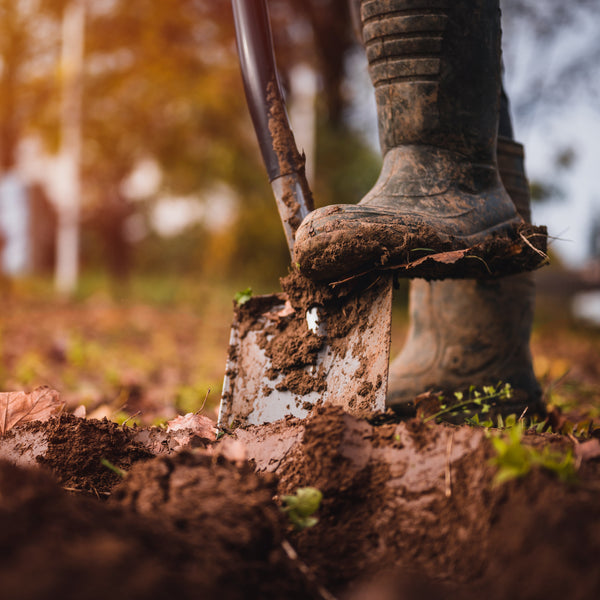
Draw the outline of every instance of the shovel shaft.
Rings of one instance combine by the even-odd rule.
[[[276,70],[270,23],[265,0],[232,0],[238,52],[247,102],[267,172],[270,179],[290,251],[293,247],[295,232],[302,220],[312,209],[312,196],[304,172],[305,158],[298,151],[287,115]]]

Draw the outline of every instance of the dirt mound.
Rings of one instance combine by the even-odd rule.
[[[237,433],[246,444],[258,470],[277,473],[280,493],[288,493],[299,486],[314,485],[324,493],[319,525],[292,536],[301,557],[315,569],[320,581],[335,592],[345,593],[358,581],[397,572],[407,574],[428,586],[431,581],[442,582],[443,597],[451,593],[466,598],[482,593],[493,598],[513,598],[517,589],[519,598],[593,597],[600,589],[600,571],[589,566],[600,549],[600,505],[597,500],[600,487],[600,464],[587,462],[580,471],[581,484],[572,486],[559,482],[552,475],[536,471],[528,477],[500,487],[493,487],[494,469],[488,464],[492,449],[481,429],[426,424],[416,421],[375,426],[330,407],[304,422],[289,421]],[[556,436],[531,436],[530,443],[563,446],[571,444]],[[405,575],[390,578],[409,596]],[[579,589],[574,597],[564,592],[565,586]]]
[[[103,459],[118,468],[128,470],[136,461],[149,459],[154,456],[143,444],[136,440],[137,432],[134,428],[121,427],[108,420],[81,419],[71,415],[63,415],[45,422],[35,421],[11,431],[3,439],[0,448],[0,456],[18,464],[32,466],[37,463],[54,473],[63,486],[77,492],[98,496],[105,496],[120,479],[116,473],[101,463]]]
[[[173,457],[165,457],[135,466],[121,486],[116,489],[111,500],[128,511],[150,518],[160,515],[166,529],[184,536],[196,561],[212,577],[214,594],[205,591],[207,597],[305,598],[320,597],[305,580],[299,566],[284,553],[283,516],[273,501],[277,483],[273,476],[259,477],[247,462],[235,464],[220,456],[196,453],[182,453]]]
[[[206,449],[168,454],[148,460],[138,460],[108,493],[108,502],[65,491],[46,473],[0,463],[0,563],[3,598],[30,600],[54,597],[86,599],[223,597],[228,598],[333,598],[355,600],[443,598],[538,599],[595,598],[600,591],[597,557],[600,553],[600,459],[581,459],[577,484],[565,484],[547,472],[535,469],[524,478],[493,487],[494,468],[488,463],[493,451],[483,429],[411,421],[398,423],[364,421],[334,408],[325,408],[306,420],[288,419],[268,425],[241,430]],[[306,486],[318,487],[323,494],[317,526],[295,532],[273,499]],[[71,440],[73,456],[96,452],[108,438],[105,423],[64,420],[47,422],[46,439],[57,426],[81,430]],[[63,485],[67,475],[78,481],[81,489],[91,489],[86,476],[97,477],[84,460],[75,460],[64,475],[56,462],[52,469]],[[563,436],[530,434],[523,437],[523,444],[566,450],[573,443]],[[112,458],[116,462],[140,450],[129,431],[124,432],[127,443]]]
[[[118,489],[109,505],[79,496],[68,496],[44,472],[22,469],[0,461],[0,576],[3,598],[7,600],[58,598],[85,600],[191,598],[205,597],[242,598],[321,598],[314,585],[308,582],[297,561],[292,560],[285,554],[279,510],[272,501],[272,484],[261,479],[247,466],[239,468],[222,458],[215,461],[211,457],[183,454],[172,459],[158,459],[137,467]]]

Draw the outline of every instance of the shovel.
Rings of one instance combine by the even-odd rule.
[[[282,281],[283,293],[254,297],[236,306],[230,337],[229,351],[218,419],[218,426],[230,428],[273,422],[289,416],[304,418],[318,405],[337,405],[354,414],[368,414],[385,409],[390,346],[392,281],[389,274],[370,275],[334,288],[307,280],[297,270],[293,269]],[[295,233],[303,218],[313,209],[312,196],[304,173],[304,158],[298,151],[288,120],[275,65],[270,25],[265,0],[232,0],[238,51],[247,101],[264,162],[269,177],[290,252],[293,251]]]

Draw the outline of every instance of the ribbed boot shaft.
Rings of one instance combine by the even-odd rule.
[[[437,146],[467,155],[472,161],[494,163],[500,88],[500,14],[498,0],[363,0],[361,4],[361,18],[370,74],[375,90],[378,112],[380,141],[383,153],[400,145],[412,144]]]

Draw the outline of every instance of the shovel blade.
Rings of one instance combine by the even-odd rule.
[[[304,418],[318,405],[336,405],[351,413],[363,415],[385,410],[390,347],[392,283],[389,277],[382,277],[369,288],[349,297],[334,307],[320,308],[322,343],[312,359],[299,367],[277,370],[269,348],[278,347],[292,353],[296,344],[290,333],[304,330],[308,333],[309,326],[305,314],[290,313],[291,309],[284,293],[253,298],[244,307],[244,311],[237,311],[231,330],[229,354],[218,420],[219,427],[233,427],[269,423],[290,416]],[[334,323],[349,314],[360,315],[341,334],[336,334]]]

